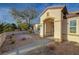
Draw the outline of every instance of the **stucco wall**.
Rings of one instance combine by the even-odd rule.
[[[33,28],[34,29],[34,33],[38,34],[39,32],[38,28],[40,24],[35,24]]]
[[[43,21],[48,18],[52,18],[53,21],[54,19],[54,38],[62,39],[61,38],[61,12],[62,14],[61,9],[48,9],[40,18],[40,25],[41,23],[40,32],[40,36],[43,37],[44,37],[44,25]],[[47,12],[49,12],[49,16],[47,16]]]
[[[70,18],[66,19],[68,20],[67,24],[68,22],[67,27],[68,25],[67,30],[67,39],[70,41],[78,42],[79,44],[79,17],[72,17],[74,18]],[[72,20],[76,20],[76,33],[70,33],[70,21]]]
[[[62,18],[61,23],[62,21],[61,26],[61,32],[62,36],[60,37],[62,37],[62,41],[67,41],[67,19],[63,17],[64,16],[65,16],[62,12],[62,17],[61,15]]]
[[[56,38],[60,39],[61,42],[61,39],[66,39],[64,40],[72,41],[79,42],[79,17],[75,17],[64,19],[63,18],[63,12],[62,14],[61,9],[48,9],[45,13],[44,12],[40,18],[40,25],[41,23],[40,32],[40,36],[43,37],[44,37],[45,29],[44,30],[45,26],[45,25],[43,21],[48,18],[52,18],[53,21],[54,19],[54,38]],[[70,21],[72,20],[76,20],[77,24],[76,25],[76,33],[70,33]],[[47,16],[47,14],[49,11],[49,16]]]

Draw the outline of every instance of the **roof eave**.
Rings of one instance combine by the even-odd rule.
[[[61,9],[61,10],[66,6],[62,7],[48,7],[39,15],[41,16],[49,9]]]

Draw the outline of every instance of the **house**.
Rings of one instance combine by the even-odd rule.
[[[34,33],[38,34],[39,32],[39,24],[34,24],[33,27]]]
[[[49,7],[45,9],[42,13],[40,17],[40,26],[41,24],[40,31],[40,37],[47,37],[51,36],[55,39],[53,40],[59,41],[59,42],[68,40],[69,41],[79,42],[79,12],[71,12],[73,13],[68,12],[67,8],[65,7],[67,6],[56,6],[54,7]]]

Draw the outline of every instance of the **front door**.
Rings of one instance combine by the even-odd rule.
[[[47,22],[46,25],[46,36],[54,36],[54,22]]]

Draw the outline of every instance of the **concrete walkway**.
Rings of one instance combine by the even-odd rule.
[[[44,40],[39,39],[41,40],[35,40],[31,43],[23,46],[21,47],[16,48],[14,51],[10,51],[6,53],[3,54],[6,55],[19,55],[24,54],[33,49],[38,48],[38,47],[47,45],[50,41],[51,43],[51,40],[47,39],[42,39]]]

